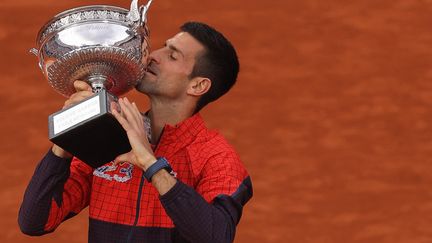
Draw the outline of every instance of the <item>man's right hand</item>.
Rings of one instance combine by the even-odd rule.
[[[69,107],[80,102],[94,94],[93,93],[91,87],[87,82],[78,80],[74,82],[74,87],[76,91],[76,93],[72,94],[65,102],[63,108],[64,109]],[[74,155],[72,155],[55,144],[54,144],[52,148],[52,152],[57,156],[63,158],[70,158]]]
[[[87,82],[78,80],[74,82],[74,87],[76,91],[75,93],[70,96],[68,100],[65,101],[63,108],[67,108],[82,101],[83,100],[93,95],[92,89],[90,85]]]

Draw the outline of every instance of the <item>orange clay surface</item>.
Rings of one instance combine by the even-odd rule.
[[[175,34],[182,23],[188,20],[207,22],[224,32],[237,48],[241,63],[241,71],[238,83],[229,94],[207,108],[203,113],[209,127],[220,130],[237,149],[253,179],[255,195],[245,209],[236,237],[236,243],[270,242],[317,243],[432,243],[432,0],[325,0],[275,0],[269,1],[247,0],[155,0],[148,16],[153,49],[162,46],[165,40]],[[17,215],[23,193],[37,163],[50,146],[47,136],[47,116],[61,108],[65,99],[50,87],[38,68],[36,58],[27,51],[34,46],[37,33],[44,23],[59,12],[82,5],[105,4],[128,7],[130,1],[98,0],[0,0],[0,112],[1,116],[0,177],[0,242],[87,242],[88,210],[62,224],[54,233],[41,237],[29,237],[22,234],[17,226]],[[126,95],[144,110],[148,108],[148,100],[134,91]]]

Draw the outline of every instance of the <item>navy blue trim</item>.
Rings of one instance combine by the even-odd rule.
[[[136,214],[133,226],[135,226],[130,229],[130,231],[128,235],[127,241],[128,243],[131,242],[132,238],[134,234],[135,228],[133,228],[137,225],[140,213],[140,207],[142,191],[145,181],[144,171],[141,177],[140,183],[137,200],[136,209]]]
[[[253,195],[253,191],[252,184],[250,176],[249,176],[245,178],[239,186],[237,190],[231,195],[237,203],[241,204],[243,206],[251,199]]]
[[[172,202],[173,200],[177,199],[178,196],[181,195],[186,188],[184,185],[184,184],[177,180],[176,184],[167,192],[163,195],[161,195],[159,196],[160,200],[163,204],[168,204]]]
[[[95,219],[89,218],[89,237],[88,242],[91,243],[114,243],[125,242],[125,238],[129,242],[133,243],[138,242],[164,243],[181,242],[186,242],[181,239],[178,241],[173,239],[178,238],[178,233],[176,229],[172,228],[148,227],[125,225],[103,221]],[[133,231],[134,232],[132,235],[129,233]]]

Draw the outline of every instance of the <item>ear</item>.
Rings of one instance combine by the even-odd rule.
[[[199,77],[194,77],[190,82],[187,92],[188,95],[197,96],[201,96],[206,93],[210,89],[211,85],[211,80],[207,78]]]

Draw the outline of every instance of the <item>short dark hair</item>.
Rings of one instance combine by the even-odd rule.
[[[210,89],[198,100],[195,112],[197,112],[209,103],[216,100],[229,91],[236,82],[239,70],[239,63],[236,51],[231,43],[219,32],[206,24],[198,22],[187,22],[180,27],[181,31],[188,33],[192,36],[204,46],[205,50],[197,55],[196,62],[190,75],[190,78],[198,77],[205,77],[210,79],[212,83]]]

